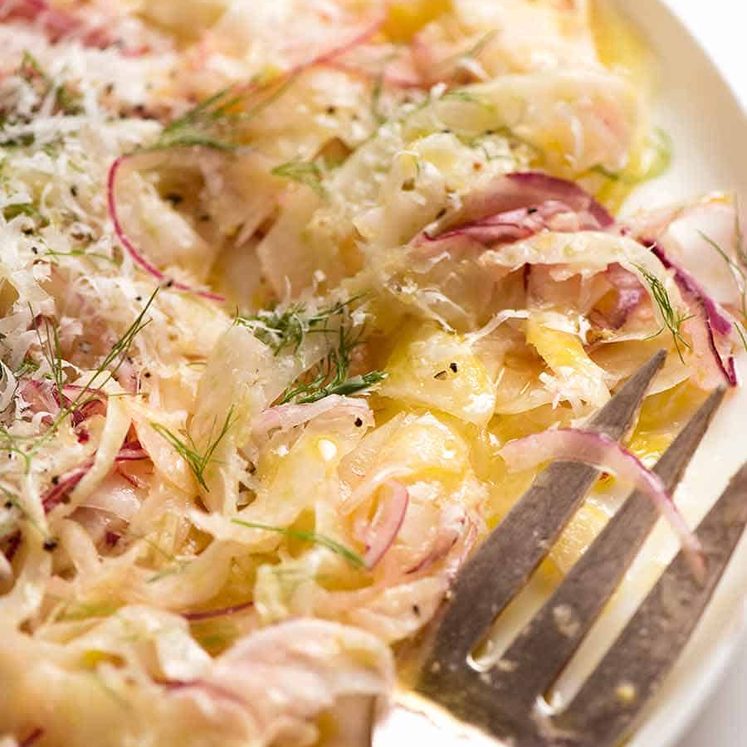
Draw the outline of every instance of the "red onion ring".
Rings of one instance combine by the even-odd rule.
[[[514,440],[505,445],[499,452],[512,470],[530,469],[549,461],[562,460],[577,461],[612,472],[650,498],[660,513],[669,523],[677,535],[694,573],[698,578],[702,578],[705,571],[702,549],[696,535],[690,530],[658,475],[650,470],[632,453],[616,441],[599,432],[574,429],[556,429],[542,432]]]
[[[606,230],[615,223],[612,216],[587,192],[572,182],[538,172],[517,172],[499,177],[489,187],[466,196],[460,209],[444,226],[431,233],[424,231],[416,238],[415,243],[421,243],[459,237],[466,237],[484,245],[511,242],[527,238],[543,230],[568,231],[593,230]]]
[[[251,608],[255,605],[250,601],[222,608],[202,611],[184,612],[180,613],[180,615],[191,622],[195,622],[222,617],[231,616]]]
[[[122,165],[132,157],[131,155],[122,155],[115,159],[110,168],[107,179],[107,201],[109,216],[112,221],[115,233],[120,242],[130,255],[136,264],[161,283],[165,283],[178,290],[193,293],[201,297],[214,301],[221,302],[225,300],[223,296],[214,292],[196,289],[186,284],[170,279],[143,255],[126,234],[119,218],[116,202],[116,182],[118,173]]]
[[[45,492],[42,498],[42,503],[45,513],[49,513],[54,508],[63,501],[66,496],[73,490],[93,466],[95,460],[91,459],[71,471]],[[147,452],[136,442],[126,442],[115,457],[115,463],[144,460],[148,458]]]
[[[716,339],[718,337],[727,338],[733,333],[734,325],[720,305],[711,297],[707,293],[691,274],[668,257],[662,246],[655,241],[645,241],[641,242],[651,247],[652,252],[662,263],[665,267],[673,272],[675,281],[685,297],[689,299],[700,308],[707,333],[710,351],[719,369],[729,386],[734,387],[738,386],[738,382],[734,357],[730,355],[725,356],[719,351]]]
[[[377,565],[393,544],[404,521],[409,503],[409,494],[406,487],[399,481],[391,479],[385,482],[384,486],[387,490],[387,495],[380,502],[372,521],[360,534],[366,545],[366,549],[363,560],[368,569],[372,569]]]

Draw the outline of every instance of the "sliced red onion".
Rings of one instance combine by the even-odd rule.
[[[445,569],[449,577],[453,579],[461,568],[478,541],[480,534],[480,525],[472,517],[467,517],[466,530],[462,535],[457,551],[452,556],[446,564]]]
[[[716,341],[717,336],[728,338],[733,334],[734,326],[726,311],[712,298],[708,294],[690,273],[669,258],[661,245],[654,241],[642,241],[646,245],[650,246],[652,253],[661,261],[665,268],[672,270],[675,281],[685,297],[689,299],[701,309],[704,323],[706,327],[710,351],[718,367],[727,383],[733,387],[737,387],[738,383],[734,358],[731,354],[722,354]]]
[[[667,269],[673,270],[676,282],[682,291],[698,298],[701,302],[708,316],[709,323],[715,332],[724,336],[732,335],[733,329],[733,323],[723,308],[714,300],[706,292],[689,272],[669,258],[661,245],[656,242],[643,241],[650,246],[652,251]]]
[[[91,27],[80,17],[53,7],[45,0],[7,0],[0,3],[0,18],[12,20],[17,19],[38,23],[51,42],[56,42],[64,38],[75,38],[80,40],[83,45],[102,49],[114,44],[115,38],[105,29],[101,27]]]
[[[325,66],[337,67],[341,66],[337,59],[364,44],[379,32],[385,20],[383,16],[372,21],[364,28],[356,33],[350,38],[326,51],[320,53],[308,60],[294,65],[269,83],[272,84],[291,79],[311,68],[318,66]],[[258,83],[254,82],[241,87],[242,92],[249,93],[258,91],[266,87],[268,83]]]
[[[107,403],[100,399],[91,399],[74,409],[71,415],[72,422],[74,426],[78,426],[87,420],[97,415],[106,416]]]
[[[113,224],[116,236],[138,266],[162,283],[169,283],[170,287],[186,292],[190,292],[207,299],[219,302],[226,300],[223,296],[214,292],[196,289],[186,284],[170,279],[143,255],[127,235],[119,219],[116,202],[116,182],[119,170],[131,156],[123,154],[112,163],[107,177],[107,196],[108,212]],[[377,19],[350,39],[320,54],[308,61],[294,67],[284,75],[288,78],[292,78],[309,68],[329,63],[367,41],[379,31],[384,21],[383,17]],[[251,84],[245,91],[257,88],[257,84]]]
[[[107,529],[104,535],[104,541],[105,545],[109,548],[114,548],[118,543],[121,540],[122,536],[120,533]]]
[[[54,508],[63,501],[66,496],[72,491],[90,470],[95,462],[91,459],[68,473],[65,477],[58,480],[42,497],[42,503],[45,513],[49,513]],[[139,443],[128,442],[123,445],[115,458],[115,463],[144,460],[148,458],[148,454],[140,447]]]
[[[2,551],[9,564],[13,560],[20,546],[22,538],[21,530],[17,530],[2,540],[5,546]]]
[[[418,573],[427,569],[447,556],[463,534],[469,518],[461,507],[448,506],[442,516],[437,536],[429,552],[412,567],[407,570],[406,574]]]
[[[339,408],[347,412],[354,418],[361,418],[363,424],[371,425],[371,414],[366,400],[338,395],[330,395],[312,403],[298,404],[285,404],[265,409],[256,419],[253,428],[253,435],[259,438],[267,436],[270,432],[276,429],[285,430],[301,425],[332,410]]]
[[[123,444],[115,458],[115,462],[140,461],[148,458],[148,454],[142,447],[138,441],[134,441]]]
[[[44,730],[38,726],[25,738],[18,743],[18,747],[32,747],[38,740],[42,738],[44,734]]]
[[[49,513],[54,508],[65,499],[65,498],[79,483],[91,468],[93,462],[91,461],[84,466],[76,469],[71,472],[65,477],[57,481],[42,497],[42,503],[45,513]]]
[[[574,429],[559,429],[546,431],[509,442],[499,452],[512,470],[530,469],[549,461],[564,460],[581,462],[613,473],[650,498],[661,514],[669,522],[676,534],[696,576],[701,577],[705,570],[701,546],[696,536],[690,530],[658,475],[650,470],[633,454],[616,441],[601,433]]]
[[[20,389],[21,396],[28,405],[31,410],[35,413],[43,412],[48,414],[50,418],[56,416],[60,410],[60,402],[51,382],[47,381],[34,380],[30,380],[23,383]]]
[[[619,330],[625,326],[631,316],[650,296],[638,277],[632,272],[624,268],[618,263],[612,263],[607,268],[604,275],[616,292],[615,303],[602,309],[595,305],[589,316],[590,321],[596,326],[605,329]]]
[[[196,622],[205,620],[231,616],[238,613],[251,609],[255,604],[251,601],[246,602],[226,607],[211,610],[188,612],[181,613],[180,615],[191,622]]]
[[[636,275],[617,263],[613,263],[606,270],[606,277],[617,292],[617,301],[614,308],[604,315],[606,320],[612,329],[619,329],[624,325],[633,311],[638,308],[643,301],[649,297],[648,293]]]
[[[110,168],[107,180],[107,200],[109,215],[112,222],[116,236],[138,266],[162,283],[167,284],[171,287],[185,292],[189,292],[210,300],[221,302],[225,300],[223,296],[210,291],[196,289],[186,284],[170,279],[144,256],[128,237],[121,224],[118,214],[116,202],[116,182],[119,170],[124,163],[130,159],[130,155],[122,155],[115,159]]]
[[[106,392],[98,388],[90,388],[79,385],[65,384],[61,390],[65,398],[64,406],[68,407],[81,399],[86,395],[90,395],[90,398],[86,399],[78,407],[74,408],[71,414],[72,422],[74,426],[78,426],[95,415],[105,415],[107,407],[106,400],[108,396]]]
[[[375,567],[393,544],[404,521],[409,503],[409,494],[406,487],[400,482],[395,480],[388,480],[383,486],[387,492],[386,496],[381,500],[372,521],[363,531],[359,533],[366,545],[366,551],[363,559],[367,568],[371,569]]]
[[[439,240],[463,236],[487,245],[510,242],[527,238],[543,230],[566,232],[608,229],[614,222],[612,216],[584,190],[572,182],[538,172],[518,172],[499,177],[483,190],[465,196],[458,212],[447,219],[446,225],[420,234],[419,241]]]
[[[567,208],[561,203],[550,202],[542,204],[538,207],[520,208],[497,214],[490,217],[461,226],[438,235],[437,239],[441,240],[461,236],[465,236],[486,245],[492,245],[502,243],[509,243],[528,238],[546,228],[548,220],[559,212],[567,212]]]

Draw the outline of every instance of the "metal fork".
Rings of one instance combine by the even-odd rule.
[[[642,710],[662,682],[699,620],[747,524],[747,464],[739,471],[696,531],[707,561],[706,579],[695,580],[682,552],[677,555],[623,631],[571,702],[561,712],[550,713],[543,697],[571,659],[659,517],[648,498],[634,491],[540,610],[492,667],[480,671],[470,659],[471,652],[544,558],[598,476],[596,468],[560,461],[546,468],[458,575],[442,610],[416,689],[460,718],[504,740],[513,747],[612,747],[629,734]],[[641,368],[595,417],[589,427],[619,440],[632,423],[647,389],[665,359],[662,351]],[[654,467],[670,491],[675,488],[724,396],[719,389],[702,406]]]

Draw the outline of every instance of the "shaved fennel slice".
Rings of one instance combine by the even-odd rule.
[[[542,233],[525,240],[483,251],[479,260],[480,264],[501,278],[525,265],[550,265],[552,278],[559,281],[577,275],[589,277],[604,271],[613,264],[618,264],[638,277],[650,297],[661,328],[666,326],[650,283],[650,278],[654,278],[666,292],[673,311],[684,316],[688,316],[689,310],[676,283],[659,259],[644,245],[628,237],[600,231],[582,231],[570,234],[551,232]]]
[[[287,430],[297,426],[302,425],[319,416],[335,410],[347,413],[354,419],[360,419],[360,428],[364,425],[370,427],[373,423],[373,417],[366,401],[361,398],[355,398],[332,394],[314,402],[302,404],[285,404],[272,407],[265,410],[253,421],[252,432],[255,438],[265,437],[273,430]]]

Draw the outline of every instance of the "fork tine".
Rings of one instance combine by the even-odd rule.
[[[536,479],[532,486],[462,569],[449,596],[428,657],[422,670],[418,688],[438,700],[444,678],[465,668],[468,655],[495,618],[525,583],[546,554],[597,477],[599,471],[589,466],[566,462],[556,462],[545,469]],[[614,438],[620,438],[632,421],[650,383],[663,364],[666,352],[660,351],[641,368],[594,418],[589,426]]]
[[[647,496],[634,492],[570,571],[563,582],[505,653],[491,673],[491,681],[503,703],[507,700],[513,705],[528,707],[549,687],[571,657],[619,583],[658,518],[658,512]],[[724,388],[714,391],[681,432],[654,468],[670,492],[676,486],[724,396]]]
[[[555,721],[562,730],[584,736],[574,743],[588,747],[611,747],[628,733],[635,719],[658,688],[690,637],[712,595],[747,524],[747,463],[733,478],[725,491],[698,528],[697,535],[703,546],[708,565],[706,578],[701,584],[694,578],[684,553],[680,551],[617,640],[566,710]]]

